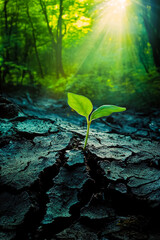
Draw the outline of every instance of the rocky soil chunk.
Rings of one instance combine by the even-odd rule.
[[[16,127],[16,131],[20,132],[22,134],[26,134],[43,135],[49,133],[57,132],[57,126],[50,122],[44,120],[36,119],[27,119],[27,120],[22,122],[18,122]]]
[[[79,196],[79,195],[83,190],[84,185],[88,185],[86,184],[90,182],[90,177],[89,177],[85,166],[78,166],[80,167],[69,169],[65,167],[61,168],[59,173],[55,179],[54,177],[54,186],[47,192],[49,200],[49,203],[47,203],[47,209],[46,214],[43,221],[43,224],[50,224],[54,222],[57,218],[67,218],[71,217],[71,208],[80,203]]]
[[[160,160],[160,144],[155,141],[149,141],[146,139],[134,140],[130,137],[120,136],[116,134],[104,134],[100,135],[100,133],[98,137],[101,142],[102,146],[95,148],[92,143],[92,139],[89,141],[90,147],[89,151],[93,154],[98,158],[98,165],[103,172],[105,177],[107,181],[109,180],[112,184],[108,185],[114,187],[115,191],[118,191],[125,194],[129,193],[130,194],[132,193],[134,197],[142,199],[147,201],[154,206],[160,204],[160,168],[154,165],[152,161],[154,159]]]
[[[83,225],[79,224],[75,224],[73,225],[72,226],[68,228],[56,235],[56,239],[60,240],[65,239],[82,240],[86,239],[89,240],[98,240],[98,238],[96,234],[97,233],[93,233],[95,232],[89,229]]]
[[[31,201],[27,192],[24,192],[16,195],[8,193],[9,192],[2,192],[0,196],[0,227],[4,230],[12,230],[17,228],[18,226],[23,224],[26,216],[30,211],[32,207]]]
[[[18,114],[20,113],[20,108],[15,104],[4,97],[0,96],[0,118],[5,118],[10,119],[15,117],[19,115]]]
[[[81,151],[77,149],[72,149],[74,150],[70,150],[66,151],[66,153],[65,157],[67,158],[66,166],[71,167],[76,167],[78,165],[83,165],[85,161],[85,157],[84,156],[83,151]]]
[[[38,180],[41,172],[50,167],[56,166],[57,156],[57,152],[66,148],[70,141],[73,134],[64,134],[66,133],[61,134],[59,133],[49,137],[36,137],[33,143],[29,141],[12,141],[7,145],[0,149],[0,154],[1,158],[0,160],[2,168],[1,179],[1,185],[6,185],[17,189],[18,190],[27,187],[31,186],[34,182]]]

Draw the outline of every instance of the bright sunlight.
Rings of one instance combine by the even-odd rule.
[[[125,27],[126,22],[126,16],[127,8],[130,3],[129,0],[116,0],[118,1],[112,0],[108,0],[110,1],[105,1],[103,7],[103,14],[104,14],[103,19],[111,29],[112,27],[113,31],[116,27],[116,31],[118,30],[122,31],[122,27]]]
[[[114,75],[116,76],[116,72],[120,76],[119,69],[125,69],[127,65],[127,59],[130,58],[132,63],[137,60],[137,56],[136,52],[134,48],[133,40],[129,34],[133,31],[131,26],[133,21],[131,12],[132,8],[132,4],[131,0],[107,0],[100,3],[97,7],[97,13],[98,11],[96,23],[93,27],[92,31],[88,37],[90,43],[85,43],[80,50],[81,54],[81,62],[78,67],[77,71],[79,71],[79,68],[89,68],[86,62],[90,63],[92,62],[91,66],[96,66],[96,62],[101,62],[101,67],[106,61],[110,61],[110,67],[108,63],[109,71],[114,71]]]
[[[116,10],[114,11],[118,11],[125,10],[126,6],[127,8],[128,2],[127,0],[120,0],[114,1],[116,0],[109,0],[111,1],[107,1],[107,3],[110,7],[111,6]]]

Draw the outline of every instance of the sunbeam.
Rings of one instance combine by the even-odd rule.
[[[112,0],[102,2],[102,3],[97,6],[97,14],[96,23],[93,27],[93,29],[88,38],[89,43],[85,43],[85,48],[83,44],[81,51],[81,62],[78,68],[78,72],[80,68],[85,68],[89,67],[89,63],[93,62],[93,65],[90,65],[91,67],[99,62],[107,62],[111,63],[112,61],[112,66],[106,65],[106,67],[115,68],[115,70],[120,66],[118,65],[123,65],[126,57],[127,51],[131,51],[132,41],[129,34],[131,30],[129,20],[129,11],[131,4],[131,0],[118,0],[116,1]],[[126,52],[126,44],[130,44],[128,46]],[[132,54],[132,58],[134,58],[134,54]]]

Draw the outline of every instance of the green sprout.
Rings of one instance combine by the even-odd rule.
[[[93,108],[92,102],[86,97],[85,97],[81,95],[74,94],[69,92],[68,95],[68,105],[79,114],[87,118],[87,130],[84,147],[83,149],[85,149],[87,144],[87,140],[88,140],[90,126],[92,121],[94,120],[102,117],[111,115],[114,112],[121,112],[126,110],[126,108],[113,105],[103,105],[98,108],[92,112]]]

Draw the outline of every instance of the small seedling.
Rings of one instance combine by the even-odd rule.
[[[88,98],[81,95],[74,94],[72,93],[68,93],[68,102],[69,106],[79,114],[87,118],[87,130],[84,147],[83,149],[87,148],[86,147],[89,133],[90,126],[92,121],[99,118],[106,116],[108,116],[114,112],[121,112],[126,110],[126,108],[113,105],[103,105],[98,108],[92,112],[93,108],[93,106],[91,102]]]

